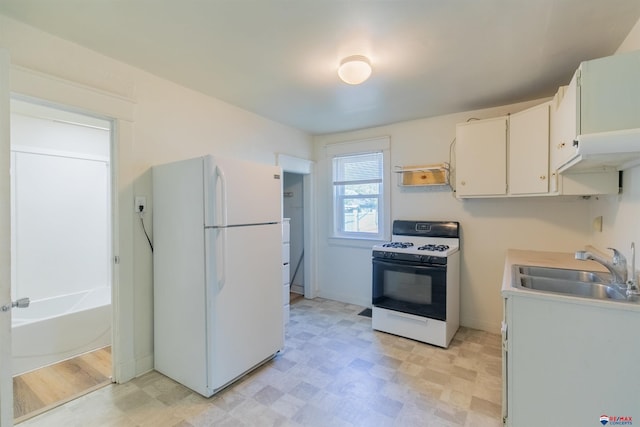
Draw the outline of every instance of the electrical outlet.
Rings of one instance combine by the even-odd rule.
[[[598,216],[594,218],[592,226],[593,230],[597,232],[602,232],[603,228],[603,216]]]
[[[135,197],[134,208],[134,212],[139,213],[144,213],[146,210],[146,197],[144,196],[137,196]]]

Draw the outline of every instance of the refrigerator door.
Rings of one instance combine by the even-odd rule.
[[[205,237],[208,250],[207,259],[207,292],[208,382],[208,388],[214,393],[249,370],[269,359],[284,346],[284,332],[282,304],[281,224],[266,224],[253,226],[206,229]]]
[[[224,157],[206,156],[204,160],[205,164],[205,226],[235,226],[239,225],[278,222],[282,221],[282,172],[280,167]]]

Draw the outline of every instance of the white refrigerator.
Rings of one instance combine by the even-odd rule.
[[[284,345],[281,242],[282,232],[282,173],[279,167],[214,156],[206,156],[153,167],[152,172],[153,188],[154,292],[154,365],[156,370],[206,397],[211,396],[246,373],[272,358]]]

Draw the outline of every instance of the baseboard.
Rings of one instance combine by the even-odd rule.
[[[501,327],[500,323],[495,323],[482,320],[462,317],[460,319],[460,325],[468,328],[482,330],[490,333],[499,334],[501,333]]]
[[[137,377],[154,369],[154,359],[152,355],[142,358],[136,360],[136,369],[135,376]]]
[[[365,307],[371,307],[371,301],[349,295],[331,292],[327,292],[319,289],[318,294],[319,297],[336,301]]]
[[[135,360],[131,360],[124,363],[119,363],[114,366],[114,381],[119,384],[127,382],[136,377],[136,364]]]

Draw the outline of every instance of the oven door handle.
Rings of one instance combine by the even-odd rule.
[[[381,266],[392,267],[406,266],[417,269],[425,271],[445,271],[447,266],[443,265],[437,265],[437,266],[411,262],[409,261],[391,261],[373,258],[373,263]]]
[[[388,315],[393,317],[393,316],[411,320],[416,321],[422,323],[427,323],[429,319],[427,317],[415,315],[410,313],[406,313],[393,310],[388,310]]]

